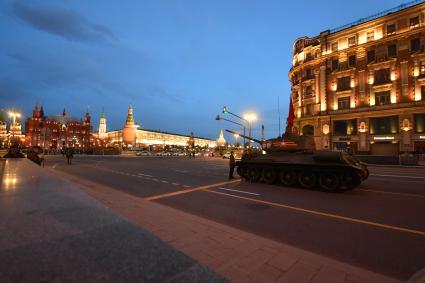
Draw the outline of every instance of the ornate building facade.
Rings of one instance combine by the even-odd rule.
[[[53,115],[45,116],[43,108],[37,105],[34,109],[32,116],[26,120],[26,125],[25,142],[26,146],[43,146],[47,149],[55,149],[59,150],[63,147],[70,147],[80,149],[87,149],[91,148],[93,144],[92,127],[90,114],[87,112],[83,118],[79,120],[68,115],[64,109],[63,113],[59,115]]]
[[[0,148],[5,148],[16,142],[20,144],[24,143],[23,142],[25,137],[22,132],[22,129],[20,116],[11,117],[11,112],[7,113],[0,109]],[[9,116],[9,119],[6,118]]]
[[[291,97],[295,114],[294,126],[301,135],[313,135],[318,149],[329,148],[349,151],[353,153],[359,153],[379,155],[396,155],[401,152],[425,152],[425,3],[419,4],[415,1],[404,6],[389,10],[333,30],[327,30],[314,37],[301,37],[293,45],[293,65],[289,72],[291,84]]]
[[[135,123],[132,106],[130,105],[124,127],[122,130],[111,131],[107,132],[107,141],[106,145],[121,145],[137,147],[158,146],[162,147],[165,146],[189,146],[189,144],[193,139],[195,146],[206,147],[215,147],[217,141],[198,137],[194,137],[166,132],[144,129]]]

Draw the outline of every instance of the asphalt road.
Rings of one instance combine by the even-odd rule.
[[[331,193],[272,185],[249,183],[237,180],[231,183],[227,182],[228,167],[227,160],[202,158],[190,159],[186,157],[165,157],[75,156],[72,165],[68,166],[62,156],[49,156],[46,160],[46,166],[117,189],[124,192],[169,206],[268,238],[377,272],[405,280],[418,270],[425,267],[425,168],[377,167],[370,166],[370,177],[358,188],[352,191],[343,193]]]

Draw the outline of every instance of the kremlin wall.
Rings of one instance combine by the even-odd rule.
[[[129,146],[141,147],[154,146],[188,146],[192,138],[196,146],[205,147],[216,147],[217,142],[214,140],[171,133],[140,128],[134,121],[133,110],[132,106],[130,105],[124,127],[122,130],[111,131],[107,132],[106,129],[106,119],[103,112],[100,124],[97,136],[98,139],[109,145],[123,144]]]

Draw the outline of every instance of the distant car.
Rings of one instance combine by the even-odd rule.
[[[151,153],[148,151],[140,151],[136,153],[136,156],[151,156]]]
[[[230,159],[230,153],[228,152],[224,154],[223,154],[222,158],[225,159]]]

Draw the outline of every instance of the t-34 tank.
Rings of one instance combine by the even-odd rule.
[[[241,160],[236,162],[237,172],[241,177],[253,182],[277,183],[278,182],[286,186],[290,186],[299,185],[304,188],[313,188],[318,187],[326,191],[337,191],[350,190],[360,185],[360,183],[368,177],[369,173],[366,165],[354,157],[344,152],[325,150],[315,150],[313,138],[304,136],[297,136],[290,134],[285,134],[284,138],[264,141],[261,141],[245,136],[248,139],[259,143],[262,147],[262,152],[255,152],[252,150],[246,150]],[[245,137],[238,133],[228,130],[226,131]]]

